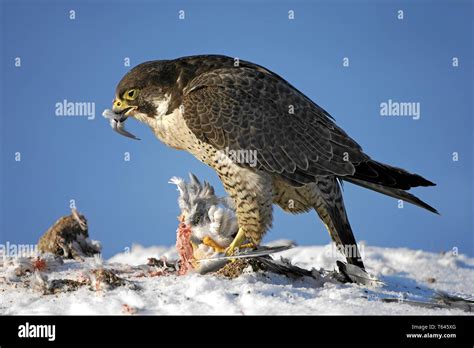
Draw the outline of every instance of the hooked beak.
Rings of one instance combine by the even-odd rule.
[[[110,124],[113,130],[122,135],[136,140],[141,140],[134,135],[126,130],[124,126],[124,122],[130,114],[133,111],[137,109],[137,106],[129,106],[126,102],[116,99],[113,101],[113,106],[112,110],[108,109],[104,110],[103,115],[105,118],[109,119]]]
[[[113,104],[112,110],[115,114],[120,115],[120,118],[116,121],[122,122],[126,120],[130,113],[131,112],[137,109],[137,106],[129,106],[126,101],[123,101],[118,99],[114,99]]]

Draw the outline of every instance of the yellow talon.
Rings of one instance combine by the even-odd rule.
[[[223,252],[227,249],[221,246],[211,238],[209,236],[205,236],[202,241],[203,244],[212,248],[216,251],[219,252]]]
[[[238,231],[238,232],[234,239],[227,249],[225,250],[227,256],[231,256],[234,254],[235,250],[241,248],[243,243],[244,243],[246,237],[245,236],[244,232],[240,227]]]
[[[240,249],[251,249],[255,248],[256,245],[253,243],[245,243],[247,244],[242,244],[240,247]]]
[[[236,249],[251,248],[255,247],[255,243],[249,243],[243,244],[245,240],[245,236],[242,230],[240,229],[232,242],[229,247],[225,248],[221,246],[209,236],[205,236],[202,241],[203,244],[212,248],[216,251],[220,253],[225,252],[227,256],[232,256]]]

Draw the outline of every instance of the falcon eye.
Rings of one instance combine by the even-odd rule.
[[[132,89],[128,91],[124,94],[124,98],[129,100],[133,100],[137,97],[138,93],[138,90],[136,89]]]

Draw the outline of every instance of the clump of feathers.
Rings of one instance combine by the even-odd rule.
[[[85,257],[89,257],[101,252],[101,244],[97,241],[93,241],[89,239],[87,219],[74,208],[73,208],[70,215],[62,217],[56,221],[54,225],[49,228],[40,239],[38,243],[38,248],[41,253],[51,253],[55,255],[61,256],[67,259],[71,258],[81,260]]]

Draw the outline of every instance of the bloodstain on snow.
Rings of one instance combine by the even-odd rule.
[[[38,257],[32,263],[33,266],[35,270],[44,271],[46,269],[47,265],[45,260]]]
[[[131,306],[127,304],[123,304],[122,307],[122,313],[127,314],[132,314],[130,315],[136,314],[138,310],[134,307]]]

